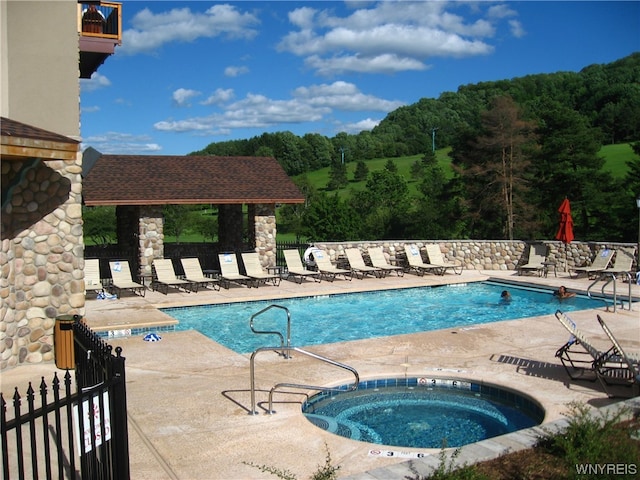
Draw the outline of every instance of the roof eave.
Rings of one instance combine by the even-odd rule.
[[[271,198],[269,199],[201,199],[195,200],[191,199],[187,200],[160,200],[156,201],[143,199],[135,200],[128,199],[114,200],[112,199],[104,201],[97,200],[91,201],[85,201],[85,206],[108,206],[129,205],[133,206],[156,205],[164,205],[168,204],[181,205],[213,204],[218,205],[245,204],[304,204],[305,198],[297,199],[275,199]]]

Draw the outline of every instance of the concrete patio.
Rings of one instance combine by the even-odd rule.
[[[194,331],[161,333],[162,342],[144,342],[141,336],[108,339],[109,344],[122,347],[127,367],[131,479],[265,479],[274,477],[246,464],[266,465],[291,472],[299,478],[309,478],[325,460],[327,446],[334,465],[340,465],[339,476],[361,479],[403,478],[411,473],[407,459],[370,457],[369,450],[380,446],[349,440],[316,428],[300,412],[301,395],[275,394],[275,414],[250,415],[249,355],[238,355]],[[309,347],[311,351],[357,368],[362,379],[402,376],[439,376],[484,381],[527,392],[546,408],[545,424],[562,418],[570,401],[584,402],[599,408],[621,400],[608,398],[597,383],[571,383],[554,353],[568,337],[553,315],[477,326]],[[86,320],[94,330],[117,330],[162,325],[173,321],[156,308],[161,307],[234,302],[292,297],[476,281],[490,278],[554,287],[565,285],[573,291],[585,292],[591,281],[558,273],[558,277],[517,276],[514,272],[484,271],[465,271],[463,275],[391,277],[316,283],[283,281],[280,287],[266,286],[257,289],[233,286],[229,290],[186,293],[172,291],[167,295],[149,291],[144,298],[129,294],[118,300],[88,300]],[[270,354],[258,357],[256,373],[259,405],[266,402],[269,388],[280,381],[334,386],[353,380],[347,374],[299,355],[289,360]],[[571,314],[580,327],[604,347],[607,343],[595,316],[600,313],[627,350],[640,351],[640,286],[632,285],[635,302],[630,310],[605,311],[605,307]],[[533,438],[531,433],[510,436],[467,448],[459,460],[469,462],[502,454],[506,449],[524,448]],[[29,381],[49,380],[56,369],[52,363],[14,368],[2,373],[2,392],[8,393],[17,385],[23,391]],[[437,463],[439,450],[388,448],[397,451],[418,451],[432,454],[423,459],[409,461],[419,471]],[[627,295],[628,284],[618,283],[618,295]]]

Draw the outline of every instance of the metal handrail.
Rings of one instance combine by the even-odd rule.
[[[289,348],[291,345],[291,316],[289,310],[285,307],[278,305],[273,304],[252,315],[250,319],[250,327],[251,331],[257,334],[266,334],[277,335],[280,339],[281,344],[280,348],[282,351],[282,356],[286,358],[290,358],[288,355],[288,349],[286,355],[285,352],[285,341],[284,337],[281,332],[277,331],[263,331],[254,329],[254,322],[255,318],[273,308],[277,308],[281,309],[285,311],[287,315],[287,330],[286,347]]]
[[[613,287],[613,312],[616,313],[617,295],[616,288],[615,275],[605,272],[601,272],[591,285],[590,284],[587,290],[587,294],[589,298],[593,298],[591,292],[591,288],[593,287],[606,276],[610,275],[612,278],[607,281],[602,287],[601,290],[602,298],[598,298],[604,302],[608,312],[609,304],[604,291],[605,287],[612,281],[614,282]]]
[[[614,272],[601,272],[595,281],[587,288],[587,295],[592,298],[590,290],[597,283],[606,277],[610,277],[606,283],[602,287],[601,292],[604,297],[606,297],[604,290],[606,286],[613,282],[613,311],[615,314],[617,307],[617,278]],[[629,287],[628,294],[629,310],[631,310],[632,300],[633,302],[632,289],[632,278],[630,272],[618,272],[626,274]],[[608,304],[606,298],[601,298],[606,303],[608,311]],[[621,307],[624,311],[624,303],[621,301]]]
[[[272,414],[276,412],[272,409],[273,399],[273,393],[280,388],[284,387],[289,388],[296,388],[309,390],[328,391],[352,391],[357,389],[359,382],[359,373],[352,367],[347,365],[297,347],[288,346],[282,348],[288,351],[295,351],[302,354],[349,371],[354,374],[355,380],[354,385],[345,390],[341,388],[288,383],[279,383],[272,387],[269,393],[269,407],[267,413]],[[275,347],[260,347],[253,352],[250,359],[251,401],[251,408],[250,415],[255,415],[259,413],[256,411],[255,390],[255,358],[258,353],[265,351],[273,351]]]

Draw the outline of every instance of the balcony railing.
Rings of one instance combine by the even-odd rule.
[[[83,36],[117,40],[117,45],[121,45],[122,33],[122,21],[121,17],[122,3],[106,2],[79,2],[77,19],[78,25],[78,32]]]

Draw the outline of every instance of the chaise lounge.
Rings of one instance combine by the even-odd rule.
[[[383,276],[382,270],[378,268],[366,265],[366,264],[358,248],[348,248],[344,250],[353,275],[358,276],[358,274],[362,280],[367,275],[374,276],[380,278]]]
[[[138,294],[144,297],[146,292],[146,287],[139,283],[133,281],[130,268],[128,261],[113,261],[109,262],[110,269],[112,277],[112,283],[111,288],[120,299],[122,291],[130,291],[136,294]]]
[[[205,288],[210,285],[215,290],[220,290],[220,286],[217,280],[206,276],[203,272],[198,258],[182,258],[181,262],[186,280],[190,282],[195,286],[196,293],[201,286]]]
[[[241,254],[242,259],[245,269],[246,274],[254,280],[257,288],[261,284],[265,284],[269,282],[276,286],[280,286],[281,279],[279,275],[270,274],[265,272],[261,266],[259,257],[256,252],[247,252]]]
[[[289,249],[291,250],[284,250],[283,252],[287,268],[288,276],[287,278],[292,277],[295,281],[296,277],[301,285],[303,278],[312,278],[317,282],[321,282],[321,273],[317,271],[305,270],[298,251]]]

